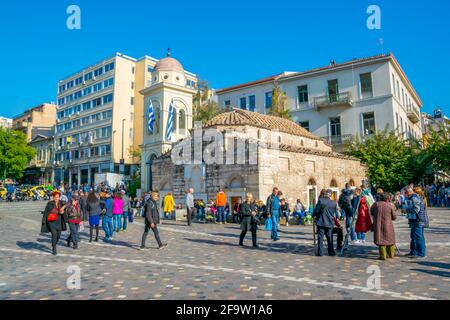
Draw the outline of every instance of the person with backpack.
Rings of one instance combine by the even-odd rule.
[[[348,233],[349,231],[352,242],[356,240],[356,236],[355,232],[351,230],[351,226],[353,217],[353,213],[354,213],[352,201],[354,197],[354,193],[349,183],[346,183],[345,187],[342,191],[338,201],[339,207],[344,211],[346,220],[345,226]]]
[[[150,228],[153,232],[159,248],[160,250],[167,246],[167,244],[163,244],[160,238],[159,233],[157,226],[160,222],[160,217],[159,206],[157,202],[159,200],[159,196],[157,192],[152,192],[149,201],[147,201],[144,207],[145,211],[145,227],[141,243],[141,251],[146,249],[146,241]]]
[[[96,233],[95,242],[98,242],[99,236],[99,231],[100,217],[103,212],[104,214],[104,212],[101,206],[101,202],[95,193],[93,191],[89,193],[87,200],[87,211],[89,216],[90,234],[90,238],[89,242],[92,242],[93,236],[93,230],[95,229]]]

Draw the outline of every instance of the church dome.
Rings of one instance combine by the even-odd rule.
[[[157,71],[174,71],[182,73],[184,73],[184,69],[180,62],[172,57],[168,56],[168,57],[162,59],[155,65],[154,70]]]

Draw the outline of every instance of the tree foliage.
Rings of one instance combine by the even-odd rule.
[[[289,112],[289,99],[286,94],[285,92],[281,91],[281,89],[278,84],[275,84],[275,87],[272,93],[272,106],[269,110],[269,115],[277,116],[286,119],[291,119],[291,116]]]
[[[198,89],[197,93],[193,96],[193,113],[194,111],[193,120],[196,122],[202,122],[203,124],[207,122],[219,114],[224,111],[219,106],[216,102],[210,99],[210,88],[208,83],[204,80],[200,80],[198,84]]]
[[[347,145],[346,154],[356,157],[363,163],[368,166],[368,177],[371,183],[375,187],[380,187],[389,192],[394,192],[400,189],[407,184],[418,179],[422,176],[428,161],[425,154],[420,150],[418,142],[414,141],[405,142],[402,137],[397,135],[394,131],[389,132],[386,128],[385,130],[374,134],[361,140],[357,138],[353,140]]]
[[[33,159],[36,153],[35,149],[29,146],[28,146],[25,134],[19,131],[17,131],[0,128],[0,175],[4,178],[18,179],[22,177],[27,164]]]
[[[450,131],[445,129],[442,125],[436,129],[430,128],[430,134],[427,135],[427,139],[426,143],[427,147],[425,150],[426,157],[431,161],[433,169],[437,171],[442,171],[450,174]]]

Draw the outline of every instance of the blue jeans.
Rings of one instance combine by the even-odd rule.
[[[272,222],[272,226],[271,239],[273,240],[277,240],[279,239],[278,234],[278,226],[279,220],[280,218],[278,214],[274,214],[273,212],[271,218]]]
[[[102,227],[105,233],[105,240],[107,240],[113,236],[113,218],[108,216],[104,215],[102,221]]]
[[[346,219],[346,231],[350,233],[350,237],[352,241],[355,241],[357,236],[355,231],[354,228],[351,223],[352,221],[352,216],[348,216],[347,214]]]
[[[410,222],[411,234],[410,254],[416,256],[425,257],[426,255],[426,246],[424,236],[424,230],[422,225],[421,225],[417,222],[412,222],[411,224]]]
[[[114,230],[117,232],[121,229],[122,225],[121,227],[122,221],[121,223],[122,218],[122,214],[114,214],[113,216],[113,220]]]
[[[357,235],[357,239],[360,240],[365,240],[366,238],[366,234],[362,232],[358,232]]]
[[[124,211],[122,216],[123,218],[123,230],[126,230],[127,229],[128,215],[129,214],[131,213],[127,212]]]
[[[218,207],[217,208],[217,222],[221,223],[222,222],[226,222],[225,212],[225,208],[221,206],[220,206]]]
[[[196,213],[196,217],[197,221],[200,221],[205,219],[205,212],[204,208],[198,208]]]

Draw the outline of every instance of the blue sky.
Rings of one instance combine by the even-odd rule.
[[[164,1],[142,0],[115,1],[97,0],[53,0],[29,1],[0,1],[0,115],[11,117],[38,103],[56,100],[57,81],[118,51],[137,58],[146,54],[159,58],[164,57],[167,47],[172,48],[173,56],[181,61],[186,69],[209,81],[214,88],[221,88],[286,71],[299,71],[327,65],[331,59],[339,62],[381,53],[378,38],[384,38],[384,52],[393,52],[424,102],[424,111],[430,112],[439,105],[445,113],[450,114],[450,23],[448,19],[450,0],[422,1],[370,1],[360,0],[338,1],[267,0],[253,1],[238,0],[216,1]],[[73,3],[81,7],[82,30],[68,30],[66,26],[66,8]],[[371,3],[381,7],[381,30],[368,30],[366,9]]]

